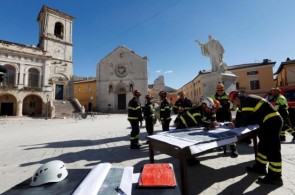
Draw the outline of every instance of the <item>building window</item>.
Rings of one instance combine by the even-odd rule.
[[[81,92],[81,89],[79,85],[78,88],[78,92]]]
[[[5,79],[6,85],[10,86],[14,86],[15,85],[15,81],[16,71],[14,67],[10,65],[5,65],[5,67],[7,71],[5,77]]]
[[[39,86],[39,71],[37,69],[33,68],[29,69],[29,76],[28,85],[29,87],[38,88]]]
[[[251,71],[247,72],[247,75],[257,75],[258,73],[258,71]]]
[[[260,87],[259,80],[254,80],[250,81],[250,86],[251,90],[255,90],[260,89]]]
[[[92,86],[88,85],[87,90],[89,92],[91,92],[91,87]]]
[[[60,38],[63,39],[64,29],[63,24],[59,22],[58,22],[55,24],[54,33],[55,36]]]

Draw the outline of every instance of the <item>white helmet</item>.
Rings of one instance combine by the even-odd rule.
[[[210,109],[213,109],[214,107],[214,101],[209,97],[205,97],[207,98],[202,99],[202,103],[206,104]]]
[[[65,162],[63,162],[59,160],[53,160],[55,161],[51,161],[43,165],[37,169],[31,179],[31,181],[30,185],[33,186],[38,186],[46,183],[53,182],[57,182],[61,181],[67,177],[68,173],[68,172],[64,163]]]

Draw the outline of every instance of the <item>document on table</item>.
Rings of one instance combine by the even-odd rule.
[[[204,128],[197,128],[177,129],[159,133],[148,137],[152,138],[181,148],[189,147],[192,154],[199,153],[211,149],[233,143],[237,141],[237,136],[252,131],[258,127],[258,125],[250,125],[246,127],[242,127],[233,129],[229,129],[229,126],[223,125],[218,128],[211,130],[204,130]]]

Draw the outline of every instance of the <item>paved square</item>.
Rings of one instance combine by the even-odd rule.
[[[112,114],[110,115],[99,115],[94,119],[89,117],[81,120],[75,120],[71,118],[65,119],[51,119],[49,120],[28,118],[24,117],[0,118],[0,171],[1,175],[0,184],[0,193],[3,193],[15,185],[29,178],[41,164],[57,159],[65,162],[68,169],[79,169],[84,168],[89,169],[101,162],[109,162],[116,166],[134,166],[134,172],[140,172],[144,164],[149,162],[148,146],[144,145],[140,150],[129,150],[129,139],[130,127],[126,114]],[[201,164],[193,167],[189,167],[189,190],[191,195],[200,194],[264,194],[282,195],[295,194],[295,143],[290,143],[291,136],[287,135],[287,142],[282,144],[283,167],[283,174],[284,186],[280,187],[269,185],[260,185],[255,182],[258,175],[250,174],[245,173],[245,166],[253,164],[254,160],[253,147],[242,144],[238,144],[239,158],[233,158],[220,152],[212,152],[199,157]],[[177,183],[180,184],[179,165],[176,159],[163,154],[158,153],[155,157],[155,162],[166,162],[173,163],[177,178]],[[140,141],[144,143],[147,135],[144,127],[141,127]],[[157,133],[161,130],[161,126],[158,122],[155,127]]]

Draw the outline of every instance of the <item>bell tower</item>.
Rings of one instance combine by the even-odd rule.
[[[54,99],[66,100],[73,96],[73,85],[72,81],[73,75],[73,64],[72,60],[73,48],[72,35],[73,23],[74,17],[44,5],[41,10],[38,16],[37,20],[39,24],[39,40],[38,47],[42,49],[49,55],[51,56],[50,62],[46,63],[45,72],[45,83],[48,83],[48,85],[52,85]]]

